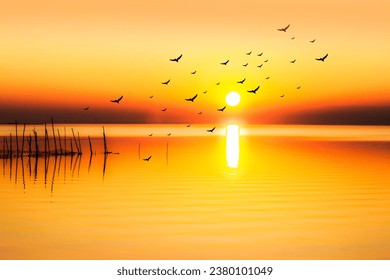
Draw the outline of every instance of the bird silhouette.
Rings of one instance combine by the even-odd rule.
[[[252,90],[248,90],[247,92],[256,94],[257,90],[261,87],[259,86],[256,87],[256,88]]]
[[[263,51],[262,53],[256,55],[258,56],[262,56],[263,55]]]
[[[175,62],[179,62],[179,61],[182,57],[182,53],[179,57],[171,59],[169,60]]]
[[[292,37],[291,40],[294,40],[295,38],[296,37]]]
[[[155,96],[152,95],[150,96],[149,97],[149,98],[153,98]]]
[[[228,65],[226,64],[230,61],[228,60],[224,62],[219,63],[222,65]]]
[[[251,52],[246,53],[246,55],[251,55],[252,51],[249,51]]]
[[[172,133],[168,133],[167,136],[170,136],[171,134]]]
[[[144,161],[148,161],[153,157],[151,156],[148,157],[143,159]]]
[[[264,65],[262,64],[260,65],[256,66],[259,68],[260,68]]]
[[[119,105],[119,103],[123,98],[123,96],[119,97],[120,98],[113,100],[109,100],[114,103],[118,103]]]
[[[197,94],[191,98],[187,98],[185,99],[186,101],[195,102],[193,101],[197,98],[198,94]]]
[[[285,95],[284,94],[279,97],[283,98]]]
[[[242,84],[245,82],[246,78],[242,79],[244,80],[238,81],[236,82]]]
[[[217,111],[219,111],[223,112],[226,108],[226,106],[225,106],[222,108],[217,109]]]
[[[87,111],[90,107],[89,106],[85,108],[83,108],[83,110]]]
[[[267,81],[270,77],[269,76],[264,79],[267,79]]]
[[[213,129],[208,129],[207,132],[211,132],[212,133],[215,129],[216,127],[211,128]]]
[[[192,74],[196,74],[196,71],[192,72],[190,73]]]
[[[314,39],[310,41],[309,42],[313,43],[317,40],[315,39]]]
[[[199,115],[203,114],[201,113],[203,112],[198,112]]]
[[[314,58],[318,61],[320,61],[324,62],[325,60],[328,56],[328,55],[327,53],[324,57],[320,58]]]
[[[302,86],[298,86],[297,89],[300,89],[301,87]]]
[[[276,30],[281,31],[286,32],[286,31],[290,26],[290,25],[289,23],[286,27],[278,29]]]
[[[264,61],[264,62],[268,62],[268,59]]]
[[[220,82],[217,82],[216,85],[220,85]]]
[[[170,80],[171,79],[168,80],[164,82],[162,82],[162,84],[167,85],[169,84]]]
[[[150,134],[148,135],[151,136],[154,134],[152,133]]]
[[[165,108],[161,110],[161,111],[165,112],[167,109],[168,108]]]
[[[247,67],[248,65],[248,63],[244,64],[241,66]]]
[[[202,93],[206,94],[207,92],[207,90]]]
[[[186,127],[190,127],[191,125],[192,124],[188,124],[187,126],[186,124]]]
[[[296,61],[296,59],[295,59],[291,61],[289,62],[291,63],[295,63]]]

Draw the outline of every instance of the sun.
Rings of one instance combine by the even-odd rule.
[[[227,94],[225,99],[227,104],[230,106],[235,106],[239,104],[240,102],[240,95],[236,92],[232,91]]]

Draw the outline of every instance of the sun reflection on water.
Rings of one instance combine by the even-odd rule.
[[[238,168],[239,158],[239,125],[227,125],[226,130],[226,158],[228,167],[234,168]]]

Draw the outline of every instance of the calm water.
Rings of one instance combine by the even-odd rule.
[[[220,126],[212,133],[206,132],[212,127],[190,126],[106,125],[108,149],[116,154],[103,155],[102,126],[67,125],[67,133],[71,136],[70,127],[80,133],[83,156],[31,157],[0,159],[0,259],[390,259],[390,127],[314,126],[249,126],[239,128],[240,136],[235,134],[236,128],[230,130]],[[0,129],[0,151],[3,146],[3,137],[15,132],[15,127],[2,125]],[[91,135],[94,154],[90,158],[87,135]],[[43,135],[43,126],[37,126],[38,134]],[[27,126],[26,135],[31,134],[32,127]],[[149,161],[141,160],[151,156]]]

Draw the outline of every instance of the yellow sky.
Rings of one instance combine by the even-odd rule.
[[[146,116],[148,122],[175,122],[177,118],[197,122],[221,121],[225,118],[237,118],[249,122],[291,111],[330,106],[390,104],[390,82],[387,77],[390,69],[390,38],[387,34],[390,27],[387,13],[390,9],[390,2],[377,0],[371,1],[263,1],[157,1],[23,1],[4,3],[0,12],[0,105],[15,108],[31,108],[30,120],[34,121],[34,108],[44,109],[51,115],[57,113],[60,119],[69,112],[83,119],[82,107],[90,106],[89,115],[106,113],[106,119],[122,110],[122,117],[132,119],[124,111],[138,112]],[[215,110],[224,105],[224,96],[231,90],[239,91],[243,102],[236,108],[229,108],[223,116]],[[121,105],[114,107],[108,100],[125,95]],[[183,100],[196,94],[200,95],[194,104],[189,104]],[[178,64],[168,60],[180,54],[184,55]],[[260,89],[255,96],[246,92],[258,85]],[[314,60],[326,54],[330,55],[324,63]],[[290,24],[286,33],[275,30]],[[88,117],[88,121],[100,120],[101,116]],[[230,63],[225,67],[219,63],[228,59]],[[235,82],[247,78],[243,86]],[[172,79],[167,87],[160,83]],[[200,120],[197,111],[205,111]],[[0,121],[9,121],[3,113]],[[164,116],[159,110],[169,108]],[[194,76],[189,73],[198,70]],[[290,63],[295,58],[297,63]],[[248,62],[248,67],[241,66]]]

